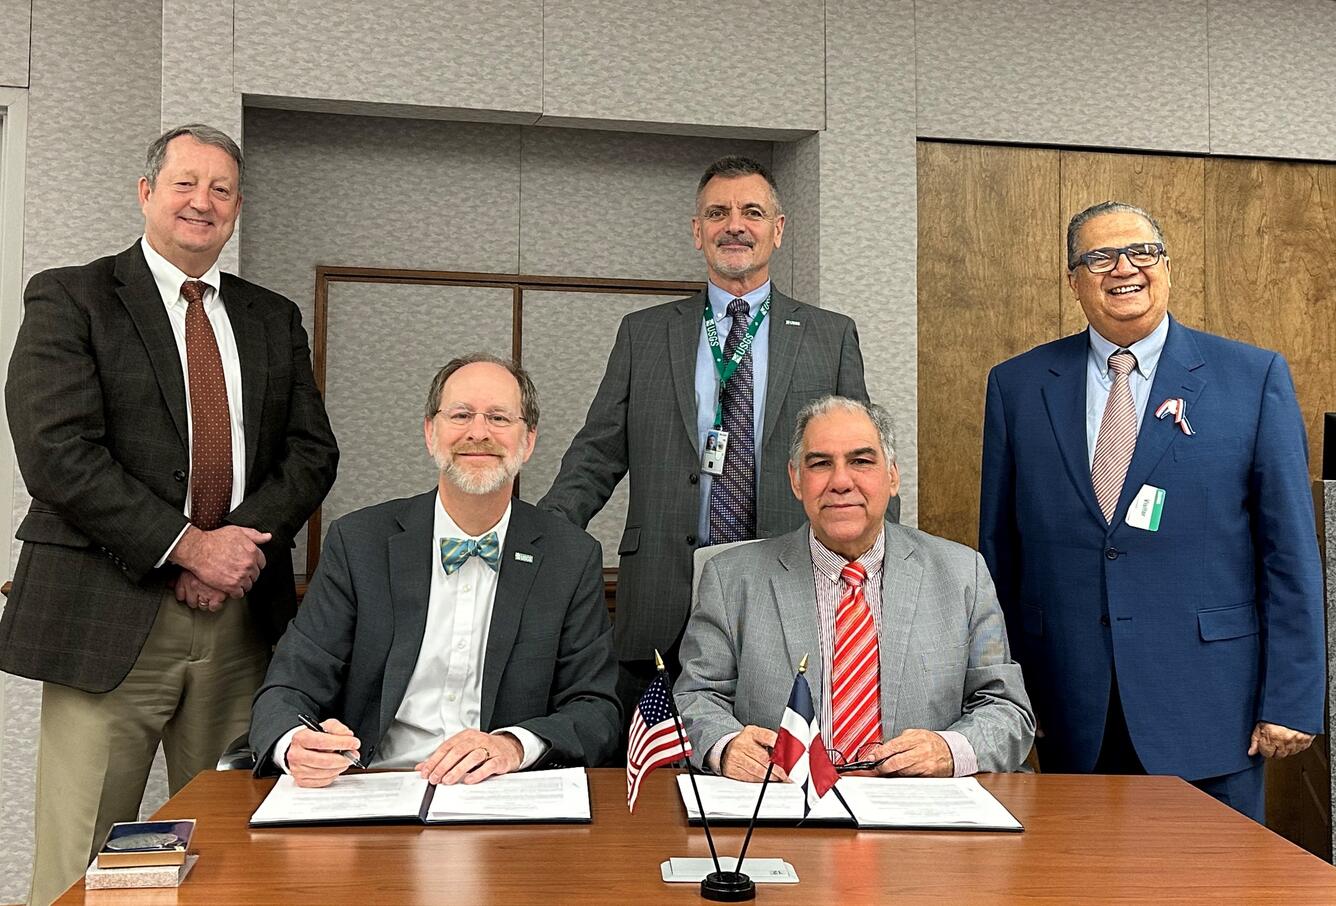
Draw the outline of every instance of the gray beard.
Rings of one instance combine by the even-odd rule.
[[[492,494],[518,475],[522,466],[522,460],[519,455],[507,455],[500,464],[483,471],[466,470],[456,465],[447,453],[446,456],[436,458],[440,472],[454,485],[465,493],[478,496]]]

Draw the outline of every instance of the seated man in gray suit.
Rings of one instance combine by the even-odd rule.
[[[726,776],[747,781],[763,778],[797,664],[810,654],[809,672],[825,742],[836,766],[860,762],[880,774],[947,776],[1016,769],[1029,753],[1036,724],[1018,665],[1010,657],[1004,622],[989,573],[979,554],[961,545],[884,520],[887,503],[900,487],[890,418],[882,407],[831,395],[808,404],[799,414],[787,468],[793,493],[801,501],[810,523],[789,534],[722,552],[706,564],[681,649],[683,670],[674,690],[698,763]]]
[[[493,775],[547,765],[599,765],[614,752],[621,731],[610,623],[604,606],[601,546],[583,531],[512,496],[515,478],[533,451],[539,414],[535,389],[524,370],[507,360],[477,353],[453,360],[437,373],[429,393],[424,422],[425,444],[439,467],[438,487],[431,492],[370,507],[340,518],[331,527],[307,595],[279,646],[253,705],[250,741],[258,755],[256,773],[285,769],[302,786],[324,786],[348,768],[350,752],[373,768],[413,768],[434,783],[477,782]],[[299,714],[322,720],[323,733],[300,727]]]

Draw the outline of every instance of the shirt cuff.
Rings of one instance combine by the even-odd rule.
[[[974,748],[965,736],[957,731],[945,730],[936,732],[946,743],[952,755],[954,766],[953,776],[958,777],[969,776],[978,772],[978,762]]]
[[[733,739],[740,735],[740,732],[733,732],[722,737],[711,747],[706,756],[705,763],[706,768],[713,773],[722,776],[722,758],[724,750]]]
[[[517,739],[522,746],[523,758],[517,770],[526,770],[531,767],[546,754],[550,746],[533,732],[521,727],[505,727],[491,732],[495,733],[507,733]]]
[[[188,522],[182,529],[176,538],[158,560],[155,564],[155,568],[161,568],[167,561],[169,557],[192,524]]]
[[[286,761],[286,755],[296,733],[303,727],[299,725],[290,730],[278,740],[274,747],[273,752],[272,760],[284,773],[291,774]]]

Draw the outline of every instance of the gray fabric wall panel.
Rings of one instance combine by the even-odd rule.
[[[543,112],[545,116],[595,118],[652,123],[678,123],[818,131],[824,124],[823,3],[818,0],[780,0],[737,3],[725,8],[705,0],[686,0],[676,3],[627,3],[620,0],[550,0],[544,6],[543,75]]]
[[[747,154],[768,165],[771,157],[770,143],[550,128],[525,129],[522,158],[520,271],[527,274],[686,280],[705,280],[702,254],[693,248],[690,221],[694,208],[696,183],[707,166],[723,154]],[[777,269],[787,276],[784,253],[781,248]]]
[[[243,275],[290,297],[301,306],[309,331],[316,264],[514,273],[518,262],[520,128],[516,127],[259,110],[246,111],[248,177],[241,251]]]
[[[600,381],[621,319],[630,312],[671,300],[675,296],[625,295],[594,293],[525,292],[524,313],[524,361],[538,390],[541,412],[538,442],[521,480],[521,497],[534,503],[549,489],[572,438],[584,423],[588,408]],[[618,565],[617,549],[628,507],[628,482],[623,481],[586,529],[602,543],[604,560],[606,566]]]
[[[1336,3],[1326,0],[1212,0],[1210,6],[1211,152],[1216,154],[1336,160]]]
[[[791,288],[791,296],[813,305],[820,304],[819,260],[820,238],[820,135],[813,135],[793,143],[774,143],[773,148],[773,171],[781,191],[786,217],[786,229],[782,249],[789,272],[784,280],[776,276],[777,284],[787,283]],[[777,261],[771,269],[777,271],[783,265]]]
[[[917,60],[918,135],[926,137],[1200,152],[1208,151],[1207,0],[1182,0],[1174,3],[1134,0],[1111,7],[1093,7],[1082,0],[1058,0],[1040,4],[1019,0],[962,0],[950,3],[917,3],[914,8]],[[1136,89],[1149,93],[1145,103],[1134,103],[1118,93]]]
[[[459,0],[446,4],[428,0],[395,0],[390,4],[369,4],[361,0],[316,0],[304,3],[273,3],[268,0],[235,0],[236,89],[242,93],[493,110],[540,112],[542,101],[542,0]]]
[[[26,155],[24,277],[53,266],[81,263],[122,250],[142,232],[142,221],[134,191],[147,145],[159,132],[160,103],[161,11],[157,0],[128,0],[115,4],[90,4],[73,0],[46,0],[33,11]],[[0,708],[0,901],[15,902],[27,897],[32,852],[32,818],[40,684],[5,675]],[[13,526],[18,524],[31,502],[17,476]],[[153,776],[146,800],[155,808],[166,796],[160,773]],[[12,10],[4,7],[0,19],[8,25]],[[19,545],[11,546],[11,574]]]
[[[0,86],[27,87],[29,79],[29,43],[31,0],[0,0],[0,51]]]
[[[422,423],[427,392],[435,372],[454,356],[478,350],[506,356],[511,354],[512,296],[510,289],[470,287],[340,283],[331,286],[329,296],[327,375],[325,401],[341,452],[338,478],[322,507],[322,530],[339,516],[368,505],[421,492],[435,486],[437,472],[424,446]]]
[[[827,12],[827,130],[819,136],[819,155],[809,155],[819,168],[820,208],[819,280],[822,306],[850,314],[858,324],[869,392],[873,400],[887,406],[897,425],[897,457],[902,471],[903,522],[916,524],[917,450],[916,164],[913,59],[912,0],[863,0],[829,4]]]

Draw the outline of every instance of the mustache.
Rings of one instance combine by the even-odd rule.
[[[501,456],[505,456],[505,451],[495,444],[489,443],[461,443],[451,447],[451,454],[484,454]]]
[[[744,234],[738,235],[723,235],[716,240],[716,246],[720,247],[726,244],[733,245],[739,244],[750,248],[754,247],[754,240],[750,237]]]

